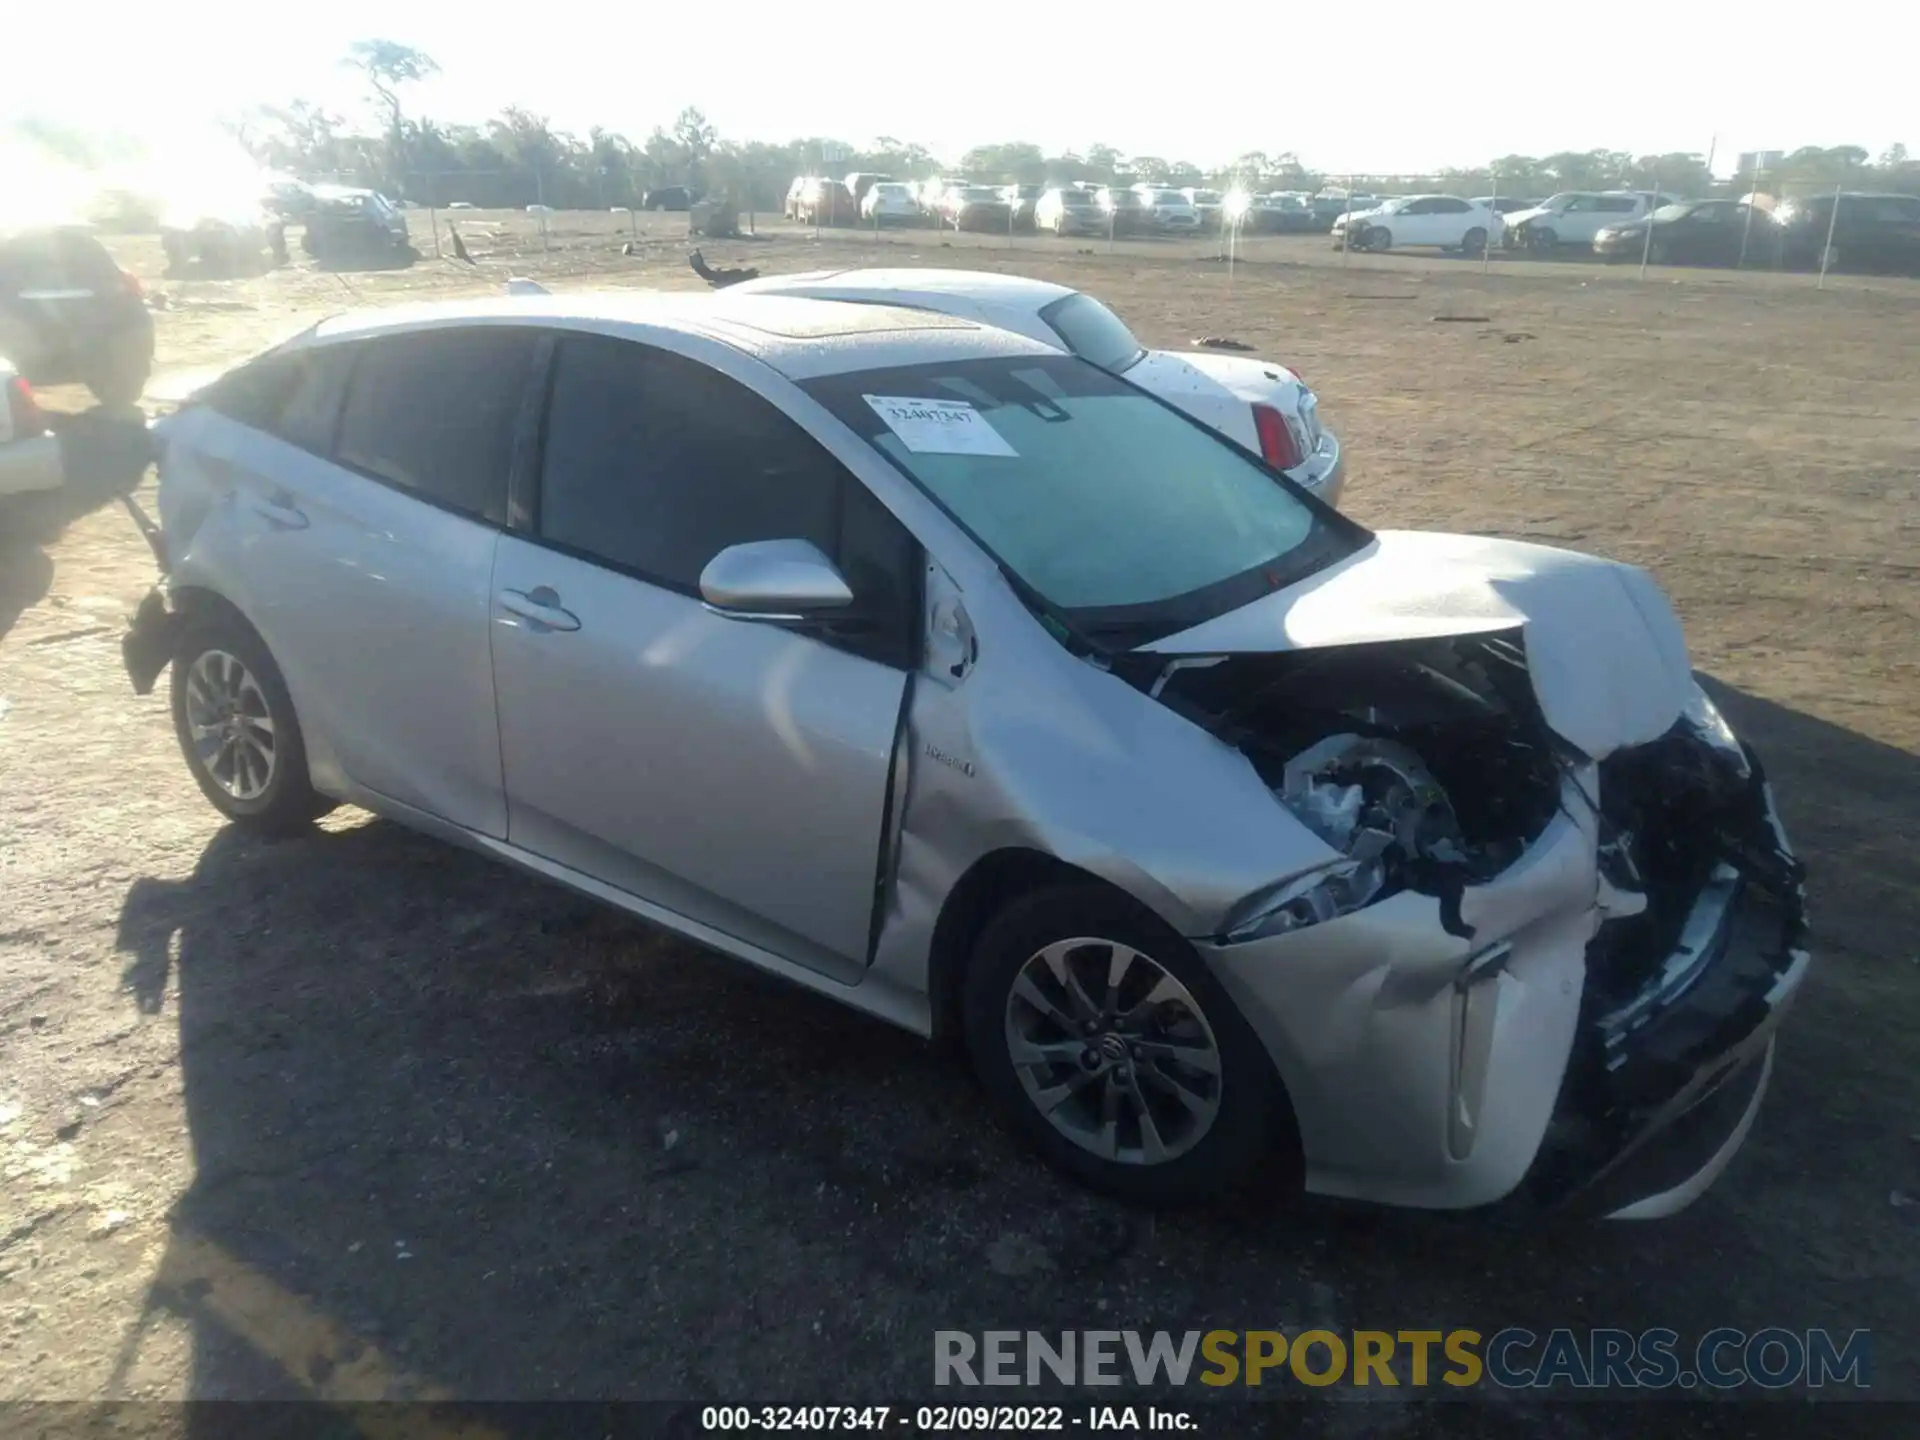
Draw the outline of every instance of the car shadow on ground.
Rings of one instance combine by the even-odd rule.
[[[143,414],[133,409],[117,410],[98,405],[77,413],[49,417],[59,436],[64,482],[55,490],[0,498],[0,640],[4,640],[22,613],[43,598],[51,585],[54,568],[47,549],[74,520],[135,489],[151,459],[150,444]]]
[[[176,1016],[194,1181],[172,1211],[170,1248],[150,1303],[195,1325],[193,1399],[443,1393],[466,1399],[655,1398],[825,1400],[929,1395],[935,1329],[1471,1328],[1662,1325],[1694,1338],[1717,1325],[1898,1329],[1920,1276],[1911,1211],[1888,1206],[1890,1190],[1920,1190],[1920,1148],[1912,1145],[1920,1019],[1909,975],[1911,937],[1920,931],[1920,758],[1738,692],[1725,705],[1763,751],[1814,871],[1817,965],[1782,1044],[1773,1093],[1749,1147],[1715,1192],[1679,1218],[1642,1225],[1547,1223],[1528,1228],[1248,1192],[1200,1210],[1152,1214],[1085,1193],[1038,1164],[994,1125],[965,1077],[920,1041],[464,852],[350,811],[307,838],[267,844],[224,828],[185,878],[137,881],[118,922],[127,993],[142,1012]],[[1887,1345],[1874,1357],[1877,1394],[1913,1394],[1911,1362]],[[1476,1433],[1541,1433],[1508,1408],[1470,1421]],[[1287,1420],[1302,1435],[1340,1427],[1304,1406]],[[1665,1434],[1716,1434],[1669,1410]],[[1439,1407],[1430,1423],[1460,1429],[1462,1407]]]
[[[347,274],[405,270],[414,266],[422,257],[413,250],[402,251],[386,250],[310,257],[314,269],[322,272]]]

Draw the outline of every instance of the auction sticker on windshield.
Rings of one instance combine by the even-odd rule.
[[[966,401],[887,396],[863,395],[865,401],[909,450],[918,453],[1017,457],[1017,453],[974,406]]]

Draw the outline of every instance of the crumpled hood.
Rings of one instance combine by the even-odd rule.
[[[1385,531],[1350,559],[1241,608],[1140,649],[1170,656],[1301,650],[1522,629],[1531,679],[1545,720],[1558,734],[1596,760],[1617,749],[1656,740],[1670,728],[1691,698],[1693,682],[1683,634],[1670,603],[1649,575],[1638,567],[1550,547],[1474,536]]]

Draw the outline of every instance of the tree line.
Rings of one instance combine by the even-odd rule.
[[[723,137],[697,108],[640,140],[597,126],[584,137],[556,129],[542,116],[512,105],[481,125],[448,124],[408,112],[408,88],[440,68],[426,52],[387,39],[353,45],[344,60],[359,71],[382,128],[372,134],[310,100],[256,107],[227,123],[232,135],[261,165],[302,178],[368,185],[417,204],[512,208],[541,203],[560,209],[639,205],[648,190],[680,184],[702,193],[725,192],[741,209],[779,210],[793,177],[870,171],[910,180],[956,173],[987,182],[1152,181],[1177,186],[1316,191],[1332,184],[1370,193],[1431,189],[1469,195],[1545,196],[1560,189],[1650,188],[1688,196],[1755,188],[1794,193],[1837,185],[1920,192],[1920,168],[1898,144],[1874,160],[1860,146],[1808,147],[1793,152],[1765,176],[1714,182],[1707,157],[1687,151],[1645,156],[1609,150],[1502,156],[1488,163],[1425,175],[1344,175],[1314,168],[1292,152],[1250,151],[1215,167],[1152,154],[1128,155],[1105,143],[1054,154],[1026,141],[978,145],[948,163],[924,146],[885,135],[860,146],[818,135],[777,143]],[[83,162],[89,145],[82,137],[45,132],[36,139]]]

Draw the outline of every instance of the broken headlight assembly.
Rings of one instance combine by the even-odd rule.
[[[1722,755],[1740,779],[1745,779],[1751,774],[1751,764],[1744,746],[1710,696],[1696,683],[1693,687],[1691,698],[1682,713],[1681,721],[1696,738]]]
[[[1276,796],[1312,831],[1345,858],[1251,896],[1228,921],[1227,938],[1237,942],[1266,938],[1329,920],[1361,908],[1404,884],[1411,874],[1429,868],[1474,868],[1450,799],[1420,757],[1407,746],[1388,739],[1343,733],[1323,740],[1288,760]]]

